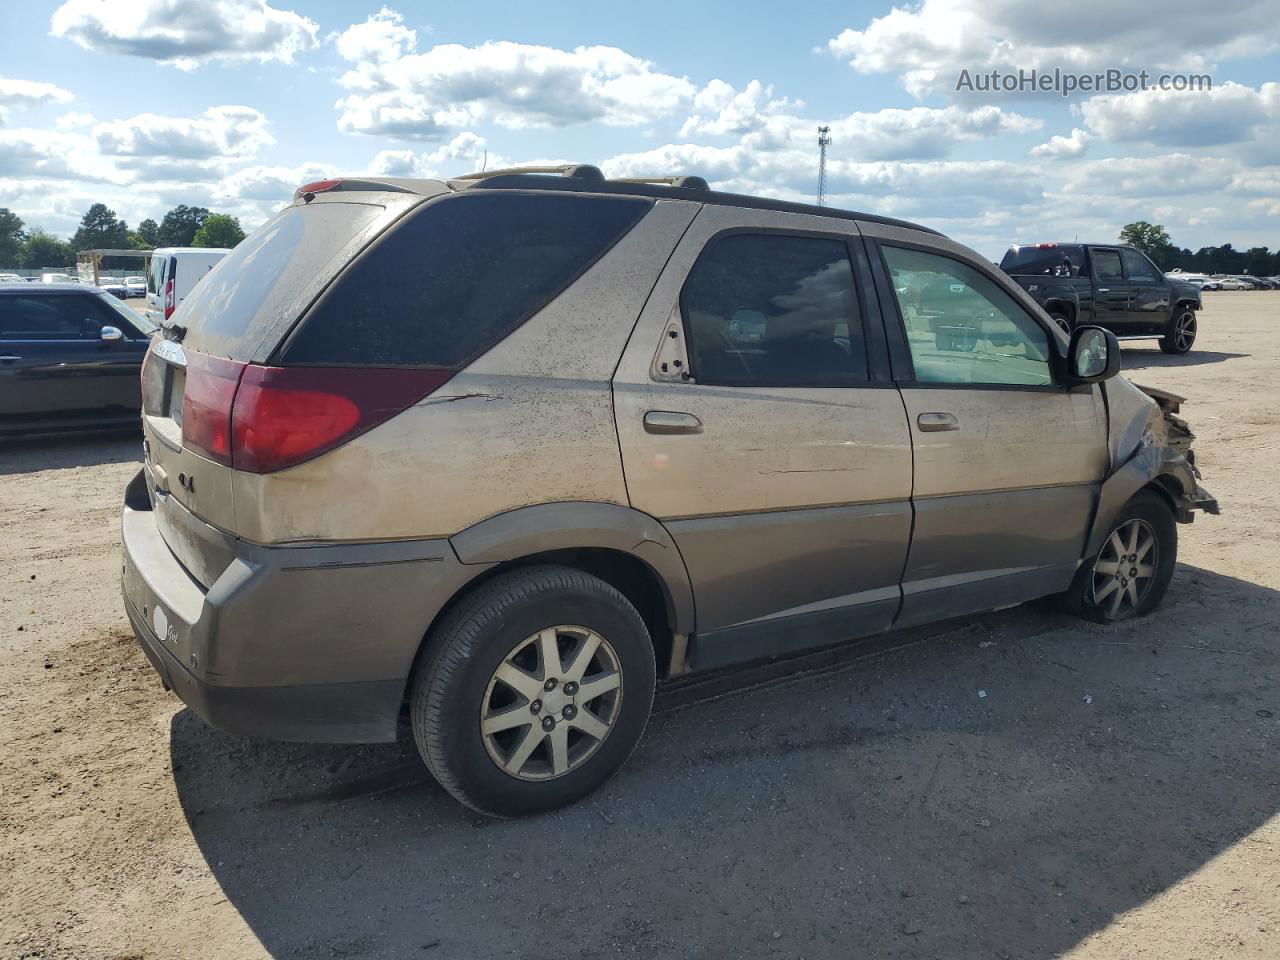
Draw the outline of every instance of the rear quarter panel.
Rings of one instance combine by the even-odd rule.
[[[237,533],[257,543],[398,539],[447,536],[494,515],[525,505],[572,500],[628,504],[614,420],[610,380],[619,357],[660,270],[700,205],[681,201],[659,201],[637,226],[573,284],[537,314],[431,396],[383,424],[324,456],[290,469],[264,475],[236,471],[233,479]]]

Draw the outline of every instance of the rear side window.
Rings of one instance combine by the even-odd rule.
[[[541,309],[633,227],[651,207],[651,201],[617,197],[602,198],[565,194],[517,194],[495,192],[449,197],[424,206],[376,242],[340,279],[286,346],[282,358],[287,364],[461,367],[484,352]]]
[[[1053,245],[1010,247],[1000,264],[1004,271],[1012,275],[1038,275],[1060,277],[1077,277],[1085,274],[1083,248],[1077,245]]]
[[[115,320],[107,317],[95,297],[72,295],[48,296],[0,296],[0,339],[24,341],[99,339],[103,326]]]
[[[691,351],[692,373],[699,383],[741,386],[845,386],[867,382],[868,366],[851,263],[843,240],[800,236],[737,234],[719,240],[699,257],[686,282],[680,303]]]

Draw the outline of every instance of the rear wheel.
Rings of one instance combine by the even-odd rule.
[[[1146,615],[1158,606],[1167,590],[1176,564],[1177,542],[1176,522],[1168,505],[1157,493],[1145,491],[1135,496],[1118,514],[1099,552],[1080,567],[1071,587],[1064,597],[1067,610],[1101,622],[1112,622]]]
[[[1178,355],[1188,353],[1195,342],[1197,330],[1197,324],[1195,312],[1189,309],[1180,308],[1173,315],[1160,342],[1160,348],[1165,353]]]
[[[598,787],[625,762],[641,738],[652,704],[656,674],[652,643],[642,618],[624,596],[602,580],[568,567],[540,566],[514,570],[483,585],[451,612],[433,633],[430,653],[420,664],[411,682],[410,709],[415,741],[429,769],[446,790],[467,806],[491,816],[511,817],[553,809],[578,799]]]

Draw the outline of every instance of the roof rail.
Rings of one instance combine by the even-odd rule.
[[[524,166],[481,171],[450,178],[454,180],[482,180],[494,177],[515,174],[561,174],[562,176],[595,181],[604,181],[603,173],[597,167],[584,164],[560,164],[562,165]]]
[[[706,180],[700,176],[677,175],[670,176],[632,177],[613,178],[612,182],[646,184],[663,184],[679,188],[709,191],[709,186]]]

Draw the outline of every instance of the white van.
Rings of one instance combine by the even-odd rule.
[[[231,250],[225,248],[161,248],[153,252],[147,277],[146,294],[148,308],[145,312],[148,318],[158,325],[167,320],[199,280]]]

